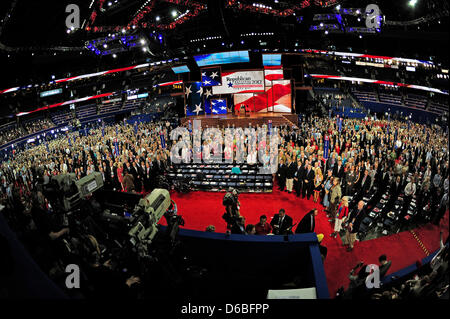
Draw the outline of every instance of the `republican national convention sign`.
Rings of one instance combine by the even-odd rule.
[[[213,95],[225,94],[246,93],[263,92],[265,91],[264,82],[264,73],[261,69],[261,71],[249,71],[227,72],[222,72],[222,86],[213,86]]]

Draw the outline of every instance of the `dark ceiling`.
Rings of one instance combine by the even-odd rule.
[[[409,0],[389,1],[328,1],[328,8],[325,1],[315,1],[261,0],[257,2],[280,12],[288,12],[292,8],[295,15],[276,15],[240,9],[238,4],[251,6],[257,1],[211,0],[62,0],[57,1],[43,0],[1,0],[0,5],[0,66],[2,73],[0,80],[0,89],[14,86],[47,81],[50,73],[60,77],[70,74],[78,74],[160,59],[194,54],[200,52],[223,51],[233,49],[261,48],[261,42],[266,43],[264,48],[291,48],[297,44],[299,48],[334,49],[344,51],[427,59],[432,58],[448,65],[448,51],[442,49],[448,46],[448,1],[419,0],[414,8],[408,6]],[[322,32],[308,31],[315,13],[333,13],[337,4],[344,8],[363,8],[370,3],[377,3],[388,21],[408,21],[427,16],[429,21],[409,26],[385,26],[380,33],[359,38],[357,33],[326,34]],[[139,22],[137,28],[126,29],[126,35],[135,35],[148,41],[148,52],[132,49],[118,53],[115,59],[112,55],[98,56],[85,48],[86,41],[110,35],[112,28],[130,27],[140,8],[144,14],[147,6],[151,7]],[[79,4],[84,28],[68,34],[65,22],[67,15],[64,8],[71,3]],[[166,28],[183,14],[186,14],[186,20],[171,29]],[[274,33],[257,37],[241,37],[246,33]],[[196,39],[214,36],[221,37],[215,40],[191,42]],[[97,13],[94,23],[89,23],[94,8]],[[108,27],[104,32],[97,32],[95,28]],[[429,18],[444,13],[442,18]],[[176,16],[171,16],[175,10]]]

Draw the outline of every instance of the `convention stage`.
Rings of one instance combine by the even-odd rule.
[[[182,126],[187,126],[189,120],[201,120],[202,127],[223,127],[231,126],[240,127],[248,127],[250,123],[253,126],[267,124],[271,121],[273,126],[279,126],[284,125],[291,126],[298,125],[298,114],[266,112],[268,113],[256,113],[252,112],[245,115],[224,114],[218,115],[209,115],[189,116],[181,119]]]

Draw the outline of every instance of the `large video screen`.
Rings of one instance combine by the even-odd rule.
[[[199,67],[222,64],[239,63],[250,62],[249,55],[249,51],[229,51],[231,52],[226,52],[207,54],[193,56]]]
[[[262,56],[263,62],[263,66],[276,66],[281,65],[281,54],[263,54]]]
[[[182,65],[184,66],[172,67],[173,72],[177,74],[182,73],[186,73],[190,72],[190,71],[187,65]]]

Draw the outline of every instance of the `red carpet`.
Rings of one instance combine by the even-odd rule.
[[[324,213],[322,205],[313,203],[312,196],[310,200],[299,198],[292,194],[276,190],[272,193],[246,193],[238,195],[241,206],[241,213],[246,219],[246,223],[258,223],[260,215],[265,214],[269,222],[273,216],[280,208],[284,208],[287,214],[293,218],[294,223],[298,223],[305,214],[315,207],[319,209],[319,214],[316,219],[316,234],[323,233],[325,236],[322,244],[328,248],[328,254],[324,265],[330,294],[333,298],[337,289],[342,286],[348,287],[348,272],[360,261],[377,264],[379,255],[386,254],[392,265],[388,273],[394,272],[412,264],[417,260],[424,258],[426,254],[412,234],[408,231],[393,235],[356,243],[353,251],[349,253],[342,247],[340,238],[334,239],[329,236],[333,230]],[[171,198],[176,202],[178,209],[178,214],[183,216],[185,223],[184,228],[204,231],[208,225],[214,225],[217,232],[226,232],[226,224],[221,217],[225,211],[222,202],[224,193],[208,192],[197,191],[186,194],[171,192]],[[439,230],[444,231],[444,240],[448,237],[449,213],[447,212],[440,227],[429,224],[416,229],[415,232],[430,253],[439,248]]]

